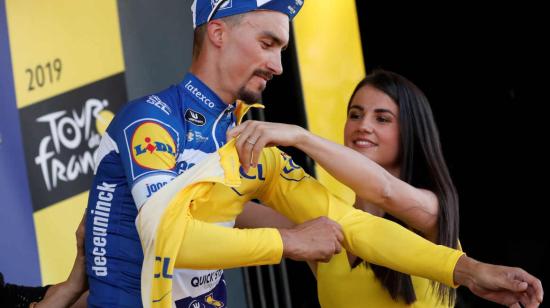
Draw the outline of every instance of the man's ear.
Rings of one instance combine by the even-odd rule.
[[[228,28],[227,24],[223,21],[218,19],[210,21],[207,25],[207,38],[211,44],[212,44],[217,47],[221,47],[223,44]]]

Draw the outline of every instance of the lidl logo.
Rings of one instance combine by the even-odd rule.
[[[141,167],[149,169],[163,169],[161,170],[171,169],[176,165],[176,146],[174,140],[168,131],[160,124],[153,122],[146,122],[137,127],[132,138],[132,144],[131,144],[133,160]]]

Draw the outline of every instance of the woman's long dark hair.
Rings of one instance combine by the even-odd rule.
[[[458,196],[443,156],[438,132],[428,100],[422,91],[406,78],[395,73],[383,70],[376,70],[360,82],[355,89],[348,104],[348,112],[352,100],[359,89],[367,85],[373,87],[389,96],[399,106],[400,146],[399,157],[401,169],[399,178],[415,187],[427,189],[435,193],[439,202],[437,243],[453,248],[457,248],[459,228]],[[375,264],[366,264],[371,267],[375,275],[394,300],[402,300],[409,305],[417,300],[410,275],[401,273]],[[432,282],[432,286],[436,289],[441,302],[453,305],[456,298],[456,291],[438,282]],[[384,217],[404,225],[401,221],[386,213]],[[353,267],[364,261],[358,258]]]

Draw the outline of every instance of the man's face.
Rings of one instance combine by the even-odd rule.
[[[281,51],[286,48],[289,38],[289,21],[287,15],[274,11],[255,11],[244,14],[240,22],[230,27],[227,33],[227,39],[221,54],[222,72],[226,85],[238,98],[250,103],[261,101],[261,94],[269,80],[275,75],[280,75],[283,70],[281,62]]]

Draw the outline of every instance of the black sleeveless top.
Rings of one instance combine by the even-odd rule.
[[[49,286],[41,287],[31,287],[21,286],[10,284],[5,284],[4,279],[2,273],[0,273],[0,307],[11,308],[28,308],[31,303],[40,301],[44,296]]]

